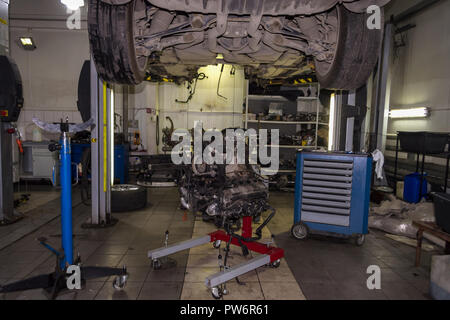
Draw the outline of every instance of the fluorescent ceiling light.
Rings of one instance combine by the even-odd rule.
[[[36,49],[36,45],[32,37],[19,37],[20,45],[21,45],[23,49],[28,50],[32,50]]]
[[[79,9],[79,8],[84,6],[84,0],[60,0],[62,4],[63,4],[69,9],[73,11],[75,11]]]
[[[429,116],[430,112],[429,108],[425,108],[424,107],[420,108],[402,109],[392,109],[389,114],[390,119],[391,118],[425,118]]]

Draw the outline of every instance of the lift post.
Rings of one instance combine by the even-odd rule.
[[[93,57],[91,57],[91,77],[90,81],[91,87],[91,117],[95,126],[91,131],[91,192],[92,212],[90,220],[81,226],[85,228],[100,228],[114,225],[118,221],[111,216],[111,184],[113,171],[114,145],[114,122],[113,118],[114,112],[114,107],[112,101],[113,91],[99,77],[96,69]]]
[[[13,195],[13,176],[12,169],[13,165],[12,160],[12,138],[8,131],[11,127],[10,123],[4,122],[0,122],[0,225],[5,224],[10,224],[18,219],[14,212]]]
[[[23,216],[15,212],[14,207],[13,184],[13,162],[12,158],[13,150],[13,138],[17,131],[14,124],[18,119],[24,104],[21,75],[17,66],[13,60],[8,56],[2,54],[4,50],[0,50],[0,226],[11,224],[21,219]],[[0,12],[4,3],[0,0]]]

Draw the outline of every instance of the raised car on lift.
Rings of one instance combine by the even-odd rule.
[[[332,89],[356,89],[365,84],[377,61],[382,40],[383,28],[373,29],[367,26],[370,15],[366,9],[373,4],[382,8],[390,0],[194,0],[89,0],[89,34],[92,52],[99,74],[106,82],[135,85],[145,80],[170,79],[178,83],[196,78],[200,67],[220,63],[239,65],[245,68],[246,77],[259,83],[288,80],[310,74],[316,75],[322,87]]]

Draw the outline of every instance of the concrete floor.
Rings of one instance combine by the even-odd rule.
[[[261,268],[242,277],[243,287],[232,281],[228,283],[229,294],[224,299],[354,299],[428,299],[429,269],[432,254],[442,254],[442,252],[424,252],[421,267],[414,268],[415,249],[386,238],[383,233],[371,231],[363,247],[358,247],[347,241],[333,239],[315,238],[300,243],[290,236],[293,213],[293,194],[283,193],[271,193],[271,205],[277,208],[277,214],[263,234],[267,242],[274,233],[276,245],[285,249],[286,256],[279,269]],[[149,189],[149,204],[145,209],[130,213],[114,214],[120,220],[114,228],[82,230],[81,225],[90,215],[90,208],[77,203],[78,191],[74,190],[74,208],[73,212],[75,252],[79,251],[85,265],[112,266],[127,266],[130,276],[127,286],[123,291],[115,291],[112,287],[112,279],[105,278],[87,282],[83,290],[62,295],[58,299],[212,299],[203,282],[207,275],[218,271],[217,250],[208,245],[173,255],[166,262],[161,270],[152,270],[146,251],[163,246],[165,230],[170,230],[170,243],[186,240],[207,233],[214,228],[180,209],[177,189]],[[38,229],[0,250],[0,284],[5,284],[31,276],[51,272],[55,264],[55,258],[35,240],[45,235],[57,248],[60,240],[60,219],[56,218],[42,225]],[[368,276],[366,270],[369,265],[378,265],[381,269],[381,290],[368,291],[366,284]],[[59,212],[59,199],[54,199],[29,210],[26,215],[54,214]],[[46,299],[41,289],[0,295],[0,299]],[[232,250],[231,265],[245,259],[239,250]],[[3,234],[14,225],[0,228]]]

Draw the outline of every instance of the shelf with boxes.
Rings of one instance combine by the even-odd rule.
[[[290,176],[292,184],[294,181],[295,169],[295,157],[297,149],[311,149],[328,148],[329,112],[320,102],[320,85],[317,83],[310,83],[288,88],[289,95],[283,96],[284,92],[282,88],[277,95],[259,95],[250,93],[247,97],[247,101],[245,113],[243,119],[244,125],[246,129],[256,129],[279,130],[280,138],[278,144],[272,144],[270,141],[266,144],[271,147],[280,147],[280,169],[274,180],[279,180],[280,176]],[[283,178],[283,184],[287,180]]]

